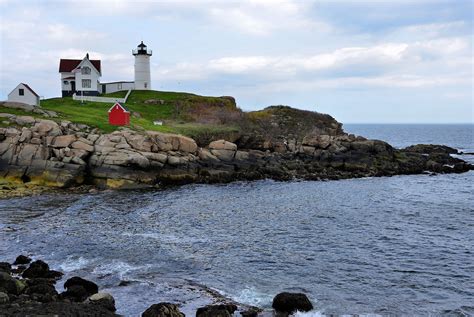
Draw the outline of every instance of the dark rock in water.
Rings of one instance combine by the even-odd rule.
[[[58,295],[58,294],[54,286],[54,285],[47,283],[40,283],[33,285],[26,288],[25,293],[29,295],[33,295],[31,297],[36,300],[40,302],[50,302],[56,299]]]
[[[0,262],[0,272],[4,272],[10,274],[11,272],[11,264],[7,262]]]
[[[98,287],[95,283],[76,276],[69,279],[65,282],[64,287],[65,289],[69,290],[71,287],[76,286],[82,286],[85,290],[87,293],[87,297],[96,293],[98,293]]]
[[[44,276],[44,278],[50,279],[57,280],[61,279],[64,274],[61,272],[53,270],[49,270]]]
[[[27,268],[28,267],[24,265],[20,265],[16,268],[13,268],[11,271],[11,273],[20,274],[26,270]]]
[[[54,280],[47,278],[33,278],[35,279],[30,279],[26,280],[26,283],[28,287],[34,286],[37,285],[44,284],[53,285],[54,287],[55,282]]]
[[[47,303],[27,302],[20,305],[5,305],[1,307],[1,315],[16,317],[31,316],[77,316],[106,317],[119,316],[101,306],[82,303],[54,302]]]
[[[86,301],[87,302],[95,305],[99,305],[105,308],[110,311],[115,312],[116,310],[115,304],[115,300],[111,294],[103,292],[99,292],[89,297]]]
[[[254,309],[250,309],[246,311],[242,311],[240,314],[243,316],[241,317],[257,317],[258,315],[258,311]]]
[[[273,300],[272,307],[278,312],[282,313],[291,314],[297,311],[307,312],[313,309],[313,305],[305,294],[299,293],[291,293],[283,292],[275,296]]]
[[[458,150],[457,149],[442,145],[424,144],[416,144],[418,145],[413,145],[405,148],[404,151],[409,152],[424,154],[440,153],[447,154],[458,154]]]
[[[11,277],[10,274],[4,272],[0,272],[0,292],[11,293],[15,290],[15,294],[16,292],[16,285],[14,280],[15,279]]]
[[[8,303],[9,301],[9,297],[6,293],[2,292],[0,292],[0,305],[3,304]]]
[[[84,286],[80,285],[72,285],[68,287],[67,291],[64,292],[60,294],[60,297],[64,299],[69,299],[70,301],[77,302],[82,302],[87,299],[89,295],[87,291]]]
[[[49,267],[48,264],[40,260],[39,260],[32,262],[28,268],[23,272],[22,277],[27,278],[33,278],[44,277],[47,273],[49,271]]]
[[[223,304],[219,305],[210,305],[203,307],[199,308],[196,312],[196,317],[228,317],[232,316],[235,311],[237,310],[237,306],[233,304]]]
[[[3,292],[7,294],[19,295],[23,290],[25,288],[25,284],[23,282],[18,280],[14,278],[9,274],[4,272],[0,272],[0,292]]]
[[[159,304],[154,304],[148,308],[145,312],[142,313],[142,317],[184,317],[185,315],[181,312],[180,311],[177,305],[169,303],[157,303]]]
[[[31,258],[28,257],[23,255],[19,255],[16,259],[14,263],[12,264],[17,265],[27,264],[31,262]]]

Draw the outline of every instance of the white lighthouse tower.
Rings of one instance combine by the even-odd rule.
[[[135,77],[135,90],[150,90],[151,88],[150,60],[150,58],[152,55],[152,51],[147,49],[147,46],[141,40],[141,44],[139,44],[135,50],[132,50],[132,53],[135,57],[135,63],[134,67]]]

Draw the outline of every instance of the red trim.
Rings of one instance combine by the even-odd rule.
[[[121,104],[117,102],[118,103],[116,103],[108,110],[109,114],[115,106],[118,105],[123,111],[123,112],[127,113],[131,113],[126,109],[121,105]]]
[[[30,87],[26,84],[24,83],[20,83],[23,85],[32,93],[37,97],[39,97],[39,95]]]
[[[82,61],[83,60],[65,59],[60,59],[59,70],[60,74],[62,72],[72,72]],[[101,73],[101,61],[99,60],[89,60],[99,73]]]

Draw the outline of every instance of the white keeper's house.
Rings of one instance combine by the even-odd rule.
[[[74,94],[81,96],[96,96],[100,94],[109,93],[124,90],[151,90],[150,58],[153,54],[142,41],[136,49],[132,50],[132,54],[135,58],[134,73],[135,77],[135,81],[116,81],[104,83],[99,82],[102,74],[101,65],[101,60],[95,60],[89,59],[89,53],[82,60],[78,59],[60,59],[59,69],[61,84],[62,97],[71,96]]]

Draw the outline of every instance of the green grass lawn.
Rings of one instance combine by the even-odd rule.
[[[131,112],[131,128],[138,130],[151,130],[172,133],[178,133],[190,136],[194,136],[203,133],[227,133],[232,131],[236,131],[237,127],[226,125],[213,125],[199,124],[186,121],[185,117],[178,113],[176,109],[176,103],[179,101],[185,101],[191,98],[197,98],[203,102],[210,102],[218,99],[218,97],[203,97],[188,93],[174,92],[146,91],[132,91],[125,105]],[[93,127],[96,127],[105,132],[111,132],[117,130],[119,127],[109,125],[108,120],[108,111],[113,103],[83,102],[74,100],[69,96],[64,98],[54,98],[42,100],[41,105],[42,109],[51,110],[57,112],[60,117],[54,120],[68,120],[73,122],[86,124]],[[122,98],[126,93],[126,91],[117,92],[103,95],[105,97],[113,97]],[[150,99],[163,100],[164,104],[146,104],[145,101]],[[155,126],[152,122],[156,120],[164,121],[163,126]],[[9,110],[4,112],[14,113],[14,109],[4,108]],[[30,116],[31,113],[24,113]]]

